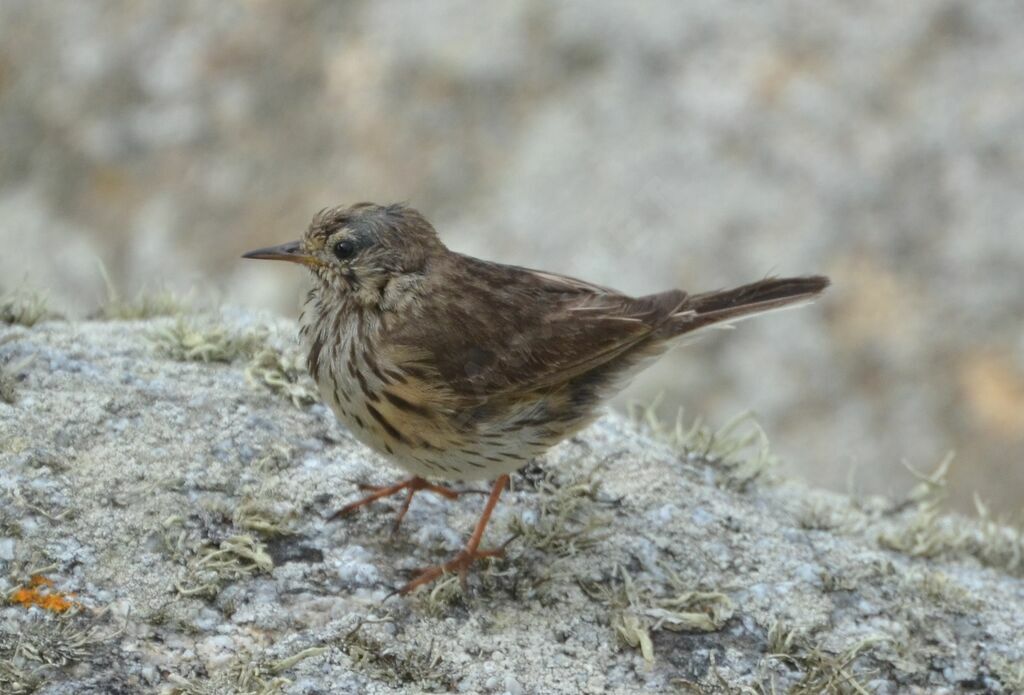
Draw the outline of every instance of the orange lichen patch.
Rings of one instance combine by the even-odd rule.
[[[960,367],[960,380],[971,411],[990,432],[1008,438],[1024,438],[1024,376],[1007,355],[989,354],[975,354],[968,357]]]
[[[30,580],[27,587],[19,587],[8,597],[11,604],[27,607],[36,606],[54,613],[62,613],[75,608],[80,608],[81,604],[73,600],[75,594],[64,594],[53,589],[54,581],[41,575],[34,575]]]

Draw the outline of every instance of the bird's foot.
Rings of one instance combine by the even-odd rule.
[[[407,512],[415,493],[422,491],[431,491],[450,500],[456,500],[461,493],[446,487],[433,484],[424,479],[417,476],[389,486],[381,486],[359,485],[360,489],[371,492],[366,497],[344,506],[332,515],[329,520],[345,517],[378,500],[406,491],[407,494],[393,526],[393,532],[397,531]]]
[[[475,529],[464,550],[447,563],[424,569],[413,579],[394,593],[405,595],[420,587],[437,579],[446,573],[457,572],[464,589],[469,568],[479,559],[503,557],[505,552],[504,546],[496,549],[478,549],[488,522],[503,490],[509,484],[509,475],[500,475],[493,485],[487,502]]]
[[[487,558],[497,558],[504,557],[505,551],[503,547],[495,549],[467,549],[460,552],[450,561],[444,564],[426,568],[420,571],[415,578],[397,590],[398,594],[407,595],[419,587],[431,583],[445,574],[457,572],[465,592],[466,586],[466,578],[469,570],[475,561]]]

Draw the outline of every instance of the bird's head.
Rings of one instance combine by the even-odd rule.
[[[446,250],[431,224],[416,210],[401,204],[383,205],[360,203],[351,206],[326,209],[316,214],[301,240],[248,252],[242,258],[290,261],[304,265],[312,271],[324,289],[367,304],[385,302],[388,289],[394,291],[422,276],[431,257]]]

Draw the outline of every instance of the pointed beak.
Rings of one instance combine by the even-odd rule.
[[[294,241],[279,245],[255,250],[244,254],[241,258],[288,261],[312,267],[320,265],[320,260],[303,252],[301,242]]]

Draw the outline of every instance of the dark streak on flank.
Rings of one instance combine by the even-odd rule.
[[[428,408],[421,405],[415,404],[395,394],[388,391],[383,391],[384,397],[392,404],[399,409],[425,417],[430,417],[431,414]]]
[[[333,393],[335,394],[336,398],[339,397],[347,403],[350,403],[350,399],[348,395],[344,390],[340,388],[337,379],[337,375],[335,370],[328,370],[333,386]]]
[[[356,365],[355,341],[350,343],[350,352],[348,360],[348,369],[351,375],[358,380],[361,390],[368,401],[375,403],[379,401],[379,396],[370,389],[365,377]]]
[[[350,349],[347,364],[347,368],[350,374],[354,377],[356,377],[358,372],[356,364],[355,344],[354,341],[350,343]]]
[[[443,470],[439,465],[432,461],[428,459],[424,459],[420,457],[416,457],[414,460],[425,465],[430,468],[436,470]]]
[[[384,374],[379,367],[374,357],[370,351],[363,351],[363,359],[370,369],[379,380],[386,385],[390,383],[389,379]]]
[[[391,437],[404,444],[408,444],[408,441],[404,434],[396,428],[371,404],[367,403],[366,407],[371,416],[374,417]]]
[[[341,323],[344,312],[340,311],[336,311],[334,317],[332,325],[332,335],[337,336],[341,336]]]
[[[395,382],[402,384],[408,383],[406,377],[400,372],[396,370],[388,369],[384,369],[385,372],[388,377]]]
[[[307,360],[307,367],[314,379],[318,379],[320,371],[320,355],[323,348],[323,344],[322,335],[317,335],[312,344]]]
[[[403,367],[404,372],[413,378],[421,380],[428,380],[431,376],[431,370],[426,367],[413,364],[405,364]]]
[[[369,386],[362,372],[357,372],[356,377],[360,385],[361,390],[368,401],[374,403],[379,402],[379,396],[369,388]]]
[[[360,345],[367,345],[366,327],[365,310],[361,305],[357,305],[355,310],[356,314],[356,329],[358,341]]]

